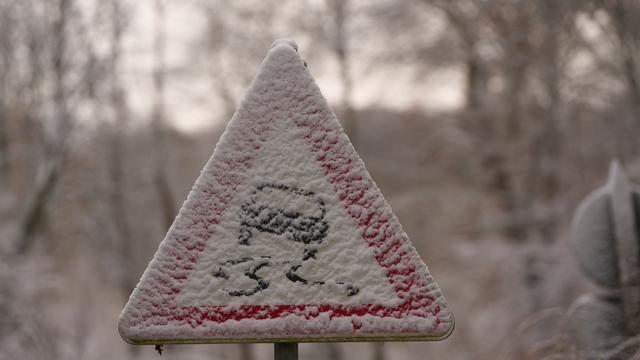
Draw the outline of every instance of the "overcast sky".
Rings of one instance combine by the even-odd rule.
[[[206,70],[206,59],[194,54],[204,30],[206,19],[195,1],[169,1],[166,8],[167,51],[166,55],[168,68],[172,70],[167,80],[166,88],[168,117],[179,130],[190,132],[214,125],[221,120],[221,113]],[[431,110],[449,110],[460,106],[463,98],[463,75],[459,69],[453,68],[435,73],[419,87],[411,80],[412,70],[395,65],[393,71],[371,71],[366,78],[355,78],[355,106],[361,108],[373,104],[405,109],[413,107],[419,107]],[[152,102],[151,73],[153,66],[152,52],[154,23],[154,0],[142,0],[126,4],[130,7],[131,24],[125,41],[126,51],[126,79],[130,95],[130,106],[140,119],[149,116]],[[338,102],[341,95],[340,85],[337,81],[337,67],[331,65],[314,68],[314,59],[308,59],[312,73],[326,98],[332,103]],[[255,64],[256,68],[246,69],[253,75],[259,64]],[[389,44],[389,51],[394,51],[393,44]],[[305,49],[301,49],[301,55],[305,57]]]

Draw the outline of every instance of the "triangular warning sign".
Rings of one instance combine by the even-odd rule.
[[[453,330],[453,317],[439,289],[346,136],[291,42],[276,41],[260,68],[258,74],[175,220],[121,314],[118,331],[125,340],[136,344],[230,342],[408,340],[433,340],[445,338]]]

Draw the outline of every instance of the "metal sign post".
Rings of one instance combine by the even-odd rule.
[[[274,360],[298,360],[298,343],[274,343]]]

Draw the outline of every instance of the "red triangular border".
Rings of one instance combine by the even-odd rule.
[[[271,50],[260,69],[274,67],[273,71],[302,71],[305,92],[283,89],[285,94],[298,97],[299,111],[292,111],[292,124],[303,133],[302,137],[349,214],[361,228],[364,241],[373,248],[377,262],[383,268],[389,282],[402,302],[394,307],[372,304],[356,306],[311,304],[286,305],[204,306],[177,306],[174,301],[188,275],[194,268],[207,241],[214,238],[213,230],[231,201],[237,188],[245,179],[241,176],[250,169],[262,146],[272,135],[271,127],[277,119],[273,117],[254,117],[246,104],[257,100],[250,89],[238,112],[230,123],[188,199],[122,314],[119,329],[124,339],[130,342],[220,342],[241,340],[264,341],[316,336],[313,340],[324,339],[359,340],[376,337],[436,339],[447,337],[453,327],[453,318],[439,290],[375,184],[368,173],[296,52],[290,46],[278,45]],[[279,319],[291,315],[309,320],[321,317],[329,322],[322,327],[298,325],[295,330],[250,328],[248,332],[237,326],[226,326],[234,321]],[[352,326],[346,328],[343,321],[335,330],[331,328],[331,320],[348,317]],[[180,229],[187,227],[202,229],[199,234],[178,236]],[[390,319],[394,326],[377,326],[376,318]],[[240,126],[247,121],[252,122],[250,131],[240,132]],[[276,80],[268,86],[290,86]],[[258,74],[252,89],[262,80]],[[228,156],[241,152],[242,157]],[[206,201],[202,202],[202,193],[206,194]],[[270,104],[277,111],[279,104]],[[425,326],[419,326],[421,318]]]

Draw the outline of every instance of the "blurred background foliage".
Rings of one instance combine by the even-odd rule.
[[[443,290],[456,315],[457,327],[450,339],[439,343],[329,344],[302,345],[301,359],[508,359],[577,358],[578,349],[563,325],[570,302],[589,288],[578,271],[567,242],[573,212],[580,198],[604,181],[609,160],[619,158],[632,179],[640,180],[640,3],[633,0],[343,0],[268,1],[164,0],[0,0],[0,350],[0,359],[97,359],[158,358],[152,348],[126,345],[115,330],[118,314],[160,242],[274,39],[285,36],[296,39],[312,72],[367,166]],[[270,345],[167,346],[162,357],[186,359],[270,359]]]

